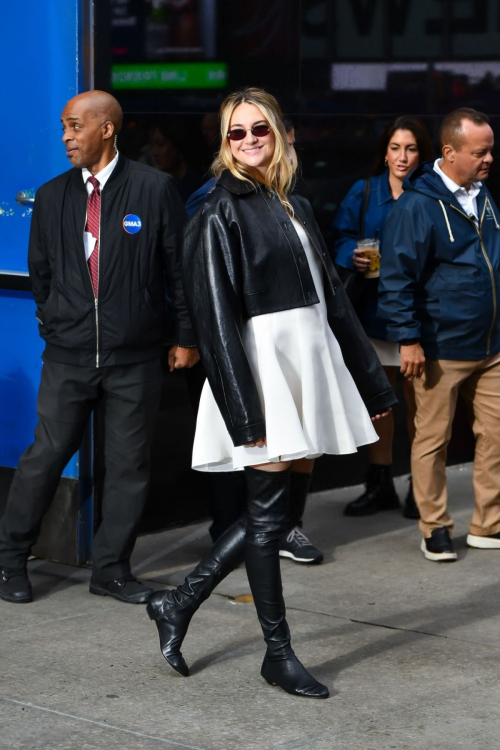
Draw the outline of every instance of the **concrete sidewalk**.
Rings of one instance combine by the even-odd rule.
[[[342,506],[359,491],[358,487],[312,495],[307,511],[306,532],[327,553],[324,565],[317,567],[300,566],[285,560],[282,565],[289,620],[295,651],[316,677],[330,686],[331,700],[317,701],[295,698],[267,685],[258,674],[265,649],[253,604],[234,602],[235,597],[249,592],[244,568],[234,572],[195,616],[183,648],[193,676],[182,679],[169,668],[159,652],[156,630],[143,608],[88,594],[89,571],[36,561],[29,564],[37,601],[25,606],[0,603],[0,748],[62,750],[192,748],[203,750],[270,750],[300,748],[315,750],[453,750],[489,750],[500,745],[499,635],[500,631],[500,552],[466,549],[465,538],[472,500],[470,467],[449,469],[451,507],[456,522],[455,541],[460,561],[443,566],[426,561],[419,549],[420,537],[415,524],[390,511],[365,519],[342,518]],[[207,523],[140,538],[134,557],[135,571],[158,587],[179,582],[208,547]],[[406,480],[397,480],[401,496],[406,492]]]

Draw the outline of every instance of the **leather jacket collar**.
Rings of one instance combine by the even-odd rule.
[[[259,189],[259,185],[255,181],[249,182],[236,177],[226,168],[217,181],[217,185],[225,188],[232,193],[236,195],[247,194],[257,191]]]

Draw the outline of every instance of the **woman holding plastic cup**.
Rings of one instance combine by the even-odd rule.
[[[401,364],[398,345],[389,339],[386,326],[377,316],[378,283],[380,256],[383,252],[384,225],[389,211],[402,193],[404,179],[422,162],[432,159],[434,155],[430,137],[424,125],[415,117],[403,116],[397,118],[386,127],[380,138],[372,178],[355,183],[343,201],[333,224],[337,265],[360,274],[356,287],[358,296],[354,303],[360,320],[376,351],[393,387]],[[399,508],[399,501],[392,478],[392,446],[394,435],[394,420],[391,412],[390,417],[375,424],[380,441],[367,446],[370,464],[366,478],[366,488],[362,495],[347,505],[343,514],[350,516],[366,516],[386,509]],[[412,384],[405,379],[405,395],[410,443],[413,439],[415,406]],[[410,482],[408,493],[402,514],[410,518],[419,518]]]

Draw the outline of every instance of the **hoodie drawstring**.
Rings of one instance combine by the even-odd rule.
[[[440,199],[439,203],[443,212],[448,230],[449,234],[450,241],[453,243],[455,241],[452,232],[448,216],[443,203]]]

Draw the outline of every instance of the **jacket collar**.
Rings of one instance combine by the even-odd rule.
[[[118,161],[114,169],[106,183],[105,192],[107,192],[120,184],[125,178],[127,176],[131,161],[119,153]],[[88,195],[86,186],[82,178],[82,169],[78,168],[74,168],[70,172],[71,179],[76,189]]]
[[[255,183],[250,183],[236,177],[227,169],[225,169],[217,180],[217,186],[221,186],[225,188],[230,192],[237,195],[246,194],[254,192],[258,189],[258,185]]]
[[[378,181],[377,189],[378,187],[378,197],[379,205],[394,201],[394,199],[390,190],[389,177],[389,173],[387,168],[377,179]]]
[[[405,191],[413,190],[424,194],[452,205],[461,209],[454,193],[448,188],[439,174],[434,169],[434,158],[431,161],[425,162],[415,169],[405,180],[403,186]],[[482,198],[488,193],[482,183],[477,198]]]

